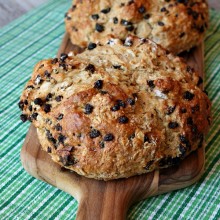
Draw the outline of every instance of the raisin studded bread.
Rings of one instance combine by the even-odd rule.
[[[74,0],[72,6],[66,14],[65,19],[66,29],[70,36],[72,43],[80,46],[81,47],[86,47],[91,42],[96,43],[106,36],[112,34],[117,38],[123,40],[130,34],[143,38],[148,38],[161,45],[166,49],[176,54],[189,49],[201,43],[203,37],[208,24],[208,6],[206,0],[133,0],[90,0],[84,1],[78,0]]]
[[[35,68],[32,76],[22,93],[19,105],[23,112],[21,116],[22,121],[30,120],[37,129],[42,148],[49,153],[55,162],[86,177],[107,180],[128,177],[149,172],[153,170],[177,164],[191,152],[202,146],[204,135],[210,126],[210,102],[207,96],[198,86],[202,81],[194,71],[180,58],[168,53],[161,47],[149,40],[130,36],[123,42],[113,38],[108,40],[106,44],[100,45],[93,44],[93,49],[89,49],[78,55],[62,54],[60,58],[44,60],[38,63]]]

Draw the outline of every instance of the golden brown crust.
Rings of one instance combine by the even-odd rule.
[[[118,0],[97,0],[77,1],[73,0],[73,5],[66,14],[65,22],[66,24],[66,29],[70,36],[72,43],[83,47],[87,46],[89,42],[97,42],[107,35],[112,34],[118,39],[125,39],[130,33],[142,38],[148,38],[161,45],[168,50],[176,54],[189,49],[199,44],[201,41],[207,28],[208,20],[208,6],[206,0],[183,0],[179,1],[175,0],[134,0],[130,1]]]
[[[78,173],[87,177],[106,180],[127,177],[152,171],[152,170],[173,165],[190,153],[202,145],[204,135],[208,130],[210,122],[210,102],[206,94],[198,87],[199,77],[182,59],[169,54],[159,46],[149,40],[141,39],[134,37],[130,37],[125,40],[124,46],[121,41],[112,38],[104,45],[97,45],[95,49],[86,51],[75,56],[62,54],[60,59],[43,60],[35,67],[33,75],[23,91],[19,105],[23,111],[22,120],[30,119],[37,128],[40,141],[44,150],[50,153],[54,161]]]

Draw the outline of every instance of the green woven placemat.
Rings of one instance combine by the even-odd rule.
[[[26,82],[29,78],[32,72],[35,63],[42,59],[55,56],[61,42],[64,32],[64,26],[63,17],[71,2],[66,0],[53,0],[18,19],[0,30],[0,219],[40,219],[74,219],[76,215],[77,203],[71,196],[49,185],[35,179],[25,172],[20,161],[20,150],[24,140],[29,124],[23,124],[19,119],[20,112],[17,106],[20,94]],[[206,35],[205,44],[205,70],[206,74],[205,83],[205,87],[213,104],[212,107],[213,123],[207,139],[205,173],[197,184],[187,188],[148,199],[137,204],[130,209],[128,215],[128,219],[209,219],[220,219],[220,152],[219,148],[220,138],[219,120],[220,80],[220,14],[214,11],[210,11],[211,19],[210,28]]]

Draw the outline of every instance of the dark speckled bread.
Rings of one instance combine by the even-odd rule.
[[[69,169],[87,177],[106,180],[127,177],[152,171],[152,170],[177,164],[182,159],[192,151],[202,146],[204,135],[210,126],[210,102],[207,96],[198,86],[202,81],[195,72],[180,58],[167,53],[164,49],[149,40],[132,37],[128,37],[124,44],[119,40],[111,38],[105,45],[94,45],[96,49],[88,50],[75,56],[62,54],[60,58],[44,60],[38,63],[30,80],[23,91],[19,105],[23,112],[20,118],[24,121],[29,119],[36,126],[43,149],[49,153],[54,161]]]
[[[84,1],[78,0],[74,0],[73,5],[66,14],[65,23],[66,21],[66,29],[70,36],[72,43],[85,48],[89,42],[98,42],[105,36],[111,34],[118,38],[123,40],[130,34],[132,34],[142,38],[148,38],[161,45],[168,50],[176,54],[189,49],[201,43],[203,37],[208,24],[208,6],[206,0],[123,0],[88,0]]]

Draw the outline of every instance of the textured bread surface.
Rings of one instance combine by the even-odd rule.
[[[181,59],[169,53],[151,41],[130,36],[123,42],[113,38],[102,44],[97,45],[94,49],[85,51],[75,56],[71,53],[61,54],[60,58],[44,60],[37,64],[32,75],[21,96],[19,106],[23,112],[21,116],[22,121],[30,120],[37,128],[39,139],[43,149],[49,153],[54,161],[67,168],[87,177],[106,180],[126,177],[149,172],[155,169],[176,165],[191,152],[202,146],[204,135],[210,126],[210,102],[207,96],[198,86],[202,81],[198,74]]]
[[[167,50],[176,54],[189,49],[200,44],[208,25],[208,6],[206,0],[132,0],[128,1],[120,0],[90,0],[84,1],[78,0],[74,0],[72,6],[66,14],[65,19],[66,29],[70,36],[72,43],[81,47],[86,47],[90,41],[96,43],[106,36],[112,34],[117,38],[123,40],[130,34],[143,38],[148,38],[161,45]]]

